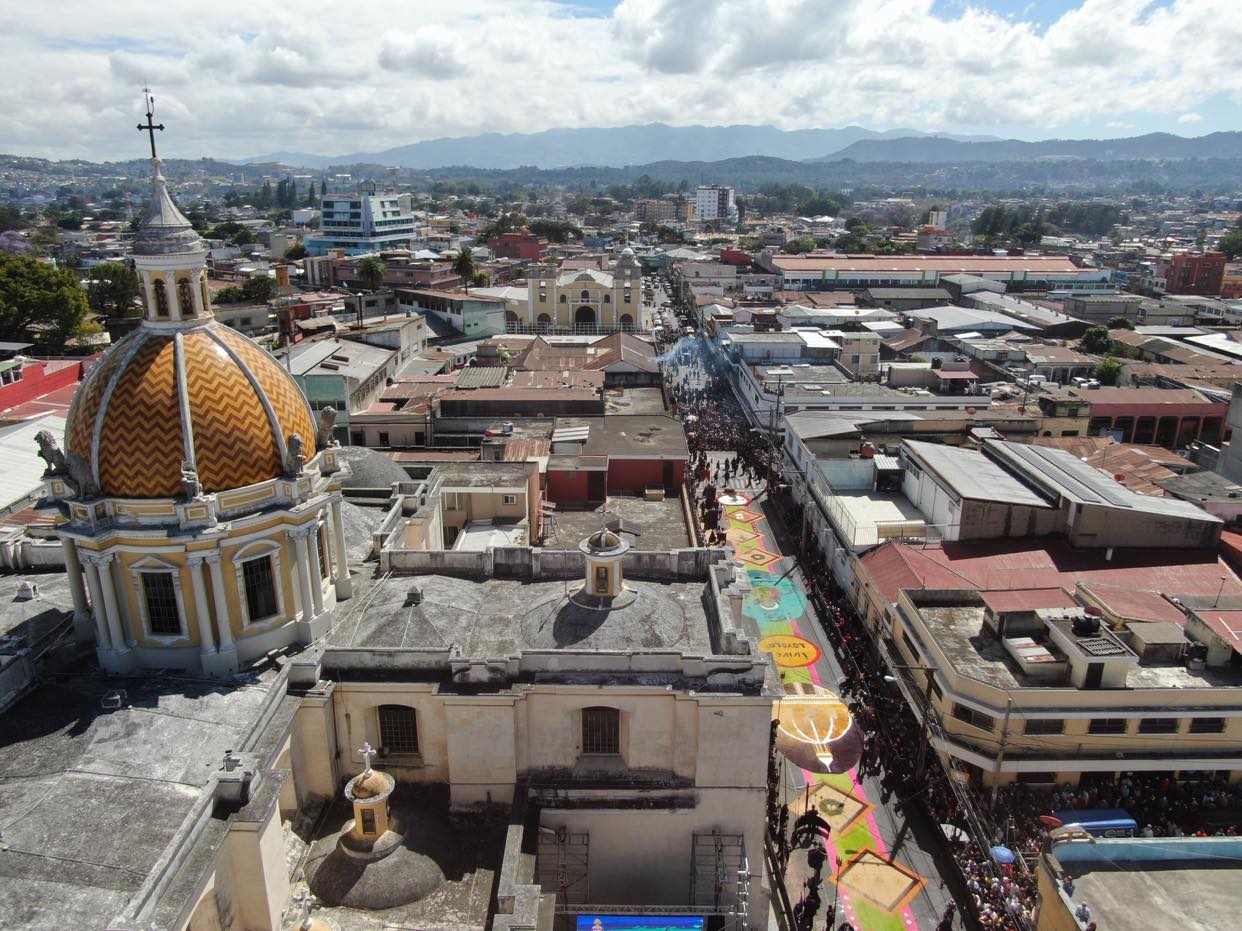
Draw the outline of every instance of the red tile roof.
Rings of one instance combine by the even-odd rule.
[[[1018,589],[1007,591],[986,592],[982,595],[985,604],[996,614],[1023,611],[1033,611],[1038,609],[1073,608],[1077,605],[1072,597],[1062,589],[1057,588],[1049,589]]]
[[[1242,654],[1242,610],[1223,610],[1201,609],[1196,612],[1206,625],[1221,637],[1233,648],[1234,652]]]
[[[1126,620],[1151,622],[1164,621],[1181,625],[1185,623],[1185,617],[1182,611],[1156,591],[1141,591],[1095,583],[1086,583],[1081,587],[1112,614]]]
[[[1073,550],[1063,539],[996,541],[919,546],[890,541],[864,555],[860,562],[886,600],[895,601],[903,588],[958,589],[1001,592],[1053,587],[1074,591],[1079,581],[1172,595],[1215,595],[1221,588],[1221,577],[1225,575],[1224,593],[1242,595],[1242,581],[1216,552],[1203,550],[1115,549],[1111,561],[1104,550]]]

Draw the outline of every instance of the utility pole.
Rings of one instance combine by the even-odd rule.
[[[1007,746],[1013,698],[1009,696],[1007,703],[998,752],[993,771],[993,780],[990,793],[989,812],[994,811],[998,793],[999,785],[998,781]]]

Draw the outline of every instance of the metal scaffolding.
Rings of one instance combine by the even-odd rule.
[[[544,893],[555,893],[558,910],[566,905],[581,905],[589,902],[589,885],[588,880],[590,839],[588,833],[569,833],[563,826],[555,829],[540,828],[536,856],[536,878]]]
[[[725,834],[717,829],[709,833],[695,833],[692,837],[689,901],[695,909],[715,914],[725,914],[744,918],[746,914],[750,876],[743,834]]]

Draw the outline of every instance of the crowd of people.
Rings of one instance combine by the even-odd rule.
[[[1049,828],[1040,817],[1064,809],[1120,808],[1130,813],[1144,837],[1235,834],[1242,830],[1242,789],[1214,777],[1198,783],[1177,783],[1166,776],[1139,774],[1086,786],[1045,789],[1017,784],[1000,788],[993,806],[967,801],[975,817],[969,818],[963,803],[973,789],[956,788],[926,743],[926,737],[877,652],[871,636],[833,579],[821,553],[807,555],[802,566],[807,587],[844,674],[838,689],[865,736],[860,772],[878,775],[883,801],[942,827],[945,848],[958,870],[972,924],[989,930],[1033,928],[1037,891],[1033,870],[1038,852],[1047,848]],[[682,338],[659,347],[666,361],[666,392],[685,424],[691,455],[686,481],[707,544],[724,543],[719,496],[733,486],[753,487],[768,481],[773,450],[766,432],[751,430],[727,382],[698,337]],[[773,792],[768,804],[781,859],[789,856],[788,811],[778,810]],[[817,883],[800,898],[795,917],[797,927],[809,929],[819,907]],[[1014,863],[999,863],[992,850],[999,844],[1015,852]],[[939,922],[940,931],[953,927],[954,910],[951,906]],[[967,830],[970,824],[981,825],[986,837]],[[830,910],[826,928],[831,931],[835,916]]]

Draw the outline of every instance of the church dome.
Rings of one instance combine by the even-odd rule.
[[[623,542],[618,533],[606,528],[602,528],[588,537],[585,545],[590,551],[601,553],[612,551],[623,546]]]
[[[224,325],[212,321],[175,331],[145,326],[116,344],[96,365],[76,394],[68,415],[65,435],[68,455],[79,457],[104,495],[125,498],[164,498],[182,495],[182,463],[192,461],[205,493],[229,490],[282,476],[288,437],[298,433],[306,460],[315,454],[316,429],[310,408],[293,378],[260,346]]]

